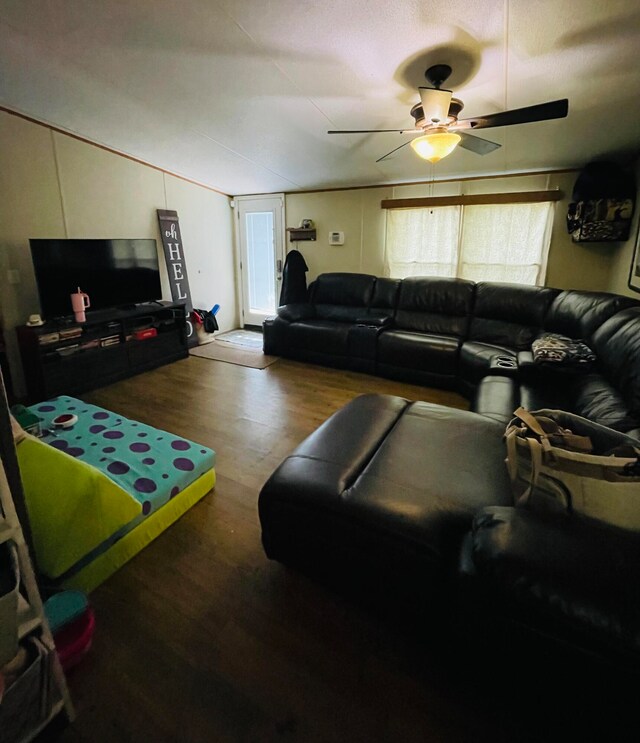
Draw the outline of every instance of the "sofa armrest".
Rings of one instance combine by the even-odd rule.
[[[289,304],[279,307],[277,311],[279,317],[289,322],[295,322],[308,319],[311,319],[315,317],[315,308],[313,305],[305,303],[301,303],[299,304]]]

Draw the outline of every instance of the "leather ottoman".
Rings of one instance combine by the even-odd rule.
[[[425,608],[453,583],[462,538],[470,529],[474,513],[486,505],[508,505],[513,501],[504,461],[503,425],[478,414],[392,396],[366,395],[356,398],[330,418],[285,459],[264,486],[258,498],[263,544],[268,557],[329,578],[332,584],[346,582],[350,588],[356,587],[376,600],[383,593],[387,609],[397,599],[409,599],[414,607]]]

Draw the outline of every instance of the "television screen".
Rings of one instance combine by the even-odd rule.
[[[48,319],[72,314],[70,294],[80,289],[89,295],[91,306],[89,311],[124,305],[128,305],[161,299],[162,295],[156,241],[152,239],[30,239],[30,245],[40,299],[42,315]]]

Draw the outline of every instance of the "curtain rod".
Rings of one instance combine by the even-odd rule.
[[[449,196],[396,199],[385,199],[381,201],[381,209],[398,209],[445,206],[461,205],[465,206],[476,205],[499,204],[536,203],[542,202],[559,201],[565,196],[561,190],[544,190],[538,191],[485,194],[476,194]]]

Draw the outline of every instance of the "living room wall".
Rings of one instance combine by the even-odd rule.
[[[519,176],[462,181],[349,190],[286,194],[287,226],[298,226],[303,218],[314,219],[318,237],[316,242],[289,243],[288,248],[296,247],[302,252],[309,267],[308,281],[325,271],[362,272],[383,276],[385,243],[385,211],[379,206],[382,199],[556,189],[560,189],[565,196],[556,206],[548,263],[546,284],[550,286],[588,290],[609,290],[611,272],[617,254],[625,250],[618,245],[590,244],[574,244],[566,230],[565,218],[577,172]],[[345,231],[345,245],[338,247],[328,246],[329,231]]]
[[[629,240],[624,243],[616,253],[612,262],[612,265],[609,282],[609,291],[634,297],[636,299],[640,298],[640,294],[628,288],[629,274],[635,246],[638,238],[640,227],[640,160],[636,163],[636,182],[638,185],[636,196],[635,211]]]
[[[0,112],[0,190],[3,196],[0,206],[0,303],[14,384],[19,395],[23,390],[22,375],[16,346],[14,328],[40,309],[29,246],[29,238],[154,238],[158,241],[164,299],[171,298],[162,251],[156,213],[157,208],[175,209],[179,215],[192,298],[196,307],[210,308],[215,302],[222,306],[218,318],[221,331],[237,327],[237,311],[232,214],[228,197],[112,152],[5,112]],[[10,271],[17,283],[10,283]]]

